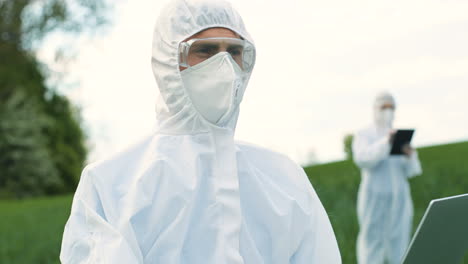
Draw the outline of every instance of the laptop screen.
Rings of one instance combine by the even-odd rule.
[[[468,194],[464,194],[456,196],[432,200],[421,221],[413,237],[402,263],[405,264],[417,264],[421,263],[428,264],[438,264],[442,263],[447,264],[460,264],[468,250]]]

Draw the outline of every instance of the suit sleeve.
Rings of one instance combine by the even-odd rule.
[[[363,133],[359,133],[354,136],[354,138],[352,147],[353,151],[353,158],[355,163],[361,168],[372,168],[379,164],[379,162],[383,160],[389,156],[391,148],[388,137],[386,136],[372,143]]]
[[[420,161],[418,155],[417,151],[415,151],[409,156],[411,157],[403,157],[403,166],[405,171],[408,178],[412,178],[421,174],[422,174],[422,169]]]
[[[302,233],[302,237],[295,253],[292,255],[290,263],[293,264],[301,264],[305,263],[316,264],[321,264],[325,263],[330,264],[341,264],[341,257],[333,229],[328,216],[322,204],[313,187],[309,181],[305,173],[301,167],[301,176],[305,179],[304,186],[306,186],[306,193],[309,207],[309,211],[303,215],[304,221],[301,223],[303,227]]]
[[[143,263],[141,257],[131,246],[125,239],[112,225],[107,222],[99,195],[93,182],[93,176],[89,169],[85,168],[82,175],[76,192],[74,197],[70,216],[65,227],[62,243],[60,257],[61,263],[66,264],[117,263]]]

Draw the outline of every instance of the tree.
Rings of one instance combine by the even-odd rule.
[[[0,105],[0,150],[0,166],[1,170],[0,185],[0,197],[15,197],[19,198],[44,194],[51,193],[62,188],[62,182],[51,156],[48,150],[46,138],[42,132],[48,125],[48,120],[46,116],[38,110],[37,104],[35,104],[25,96],[23,92],[19,91],[6,98]]]
[[[47,34],[57,30],[61,30],[65,32],[81,32],[86,29],[96,29],[108,22],[107,10],[109,8],[103,0],[5,0],[0,0],[0,31],[1,33],[0,38],[2,42],[8,43],[19,46],[23,49],[30,50],[37,46],[40,42]]]
[[[80,172],[86,158],[85,137],[80,122],[79,111],[70,103],[66,97],[46,85],[47,67],[39,62],[35,56],[35,50],[46,36],[52,32],[61,31],[65,33],[78,33],[90,28],[94,30],[106,24],[107,20],[105,0],[0,0],[0,197],[23,197],[67,192],[74,190],[78,181]]]

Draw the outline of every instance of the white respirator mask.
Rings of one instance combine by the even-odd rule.
[[[213,124],[222,125],[228,121],[239,105],[242,99],[246,83],[246,75],[228,52],[219,52],[219,53],[200,63],[181,71],[182,82],[190,98],[193,105],[200,114],[208,121]]]
[[[384,109],[377,112],[377,121],[380,126],[388,128],[391,128],[394,120],[394,110],[390,109]]]

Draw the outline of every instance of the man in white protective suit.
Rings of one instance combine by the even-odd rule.
[[[393,126],[395,103],[393,96],[387,92],[382,92],[376,98],[374,105],[374,124],[367,128],[356,133],[353,142],[353,154],[354,160],[361,170],[361,182],[358,193],[357,210],[360,229],[357,241],[357,256],[359,264],[382,264],[386,261],[390,264],[400,264],[409,242],[412,224],[413,208],[408,179],[423,172],[416,151],[408,145],[403,148],[404,155],[390,155],[392,141],[394,133]]]
[[[159,89],[157,105],[158,131],[113,158],[86,166],[74,197],[71,213],[64,232],[60,258],[63,263],[72,263],[231,264],[314,264],[332,264],[341,263],[338,247],[328,216],[303,170],[283,155],[255,146],[234,141],[234,134],[241,101],[255,62],[255,47],[239,15],[227,2],[219,0],[177,0],[169,3],[162,11],[155,28],[153,44],[152,67]]]

